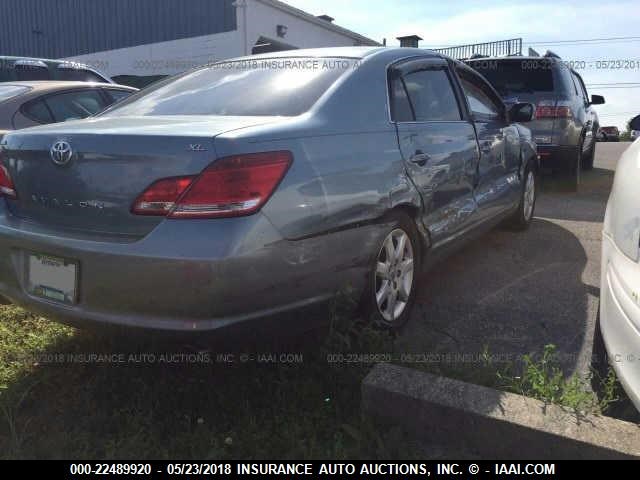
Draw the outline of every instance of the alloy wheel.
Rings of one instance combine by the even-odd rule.
[[[399,318],[407,307],[412,292],[414,276],[414,251],[409,235],[402,229],[396,228],[387,235],[378,254],[375,277],[375,294],[378,311],[386,322],[393,322]]]

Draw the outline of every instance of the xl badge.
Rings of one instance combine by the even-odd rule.
[[[52,146],[50,150],[50,155],[53,162],[58,165],[66,165],[72,159],[73,153],[71,146],[68,142],[60,140],[62,141],[56,141]]]

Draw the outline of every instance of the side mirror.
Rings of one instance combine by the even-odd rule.
[[[593,105],[600,105],[605,104],[605,100],[603,96],[599,95],[592,95],[590,104]]]
[[[511,122],[516,122],[521,123],[528,122],[532,120],[534,115],[535,109],[534,105],[530,103],[516,103],[510,107],[509,112],[509,118]]]
[[[638,115],[631,120],[629,124],[631,130],[640,130],[640,115]]]

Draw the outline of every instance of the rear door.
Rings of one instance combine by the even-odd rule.
[[[391,115],[397,129],[399,146],[409,175],[420,193],[424,207],[424,223],[428,226],[434,246],[443,242],[472,222],[476,209],[473,193],[478,157],[475,133],[472,125],[465,116],[458,91],[454,86],[452,74],[446,61],[440,58],[412,59],[396,65],[389,72]]]
[[[460,66],[456,71],[466,98],[476,131],[480,153],[477,181],[475,195],[481,218],[493,216],[511,206],[518,193],[518,169],[520,165],[519,144],[519,135],[516,127],[508,124],[505,106],[497,94],[485,80],[475,72],[467,67]]]

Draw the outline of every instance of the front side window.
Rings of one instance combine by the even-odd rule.
[[[498,118],[501,114],[501,107],[486,91],[480,84],[480,82],[465,75],[461,75],[461,85],[468,101],[470,109],[473,114],[475,119],[484,118]]]
[[[586,89],[581,78],[577,73],[573,72],[572,71],[572,76],[574,80],[579,96],[583,99],[585,103],[588,102],[588,95],[586,91]]]
[[[219,63],[195,70],[152,86],[122,102],[104,114],[108,116],[186,115],[257,116],[263,115],[286,116],[296,116],[308,111],[339,77],[354,68],[356,60],[340,58],[300,58],[292,57]]]

